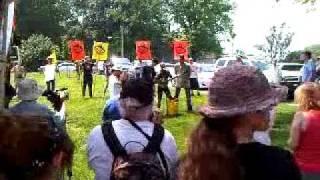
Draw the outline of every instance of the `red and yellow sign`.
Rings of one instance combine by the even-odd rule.
[[[109,43],[101,42],[94,42],[93,50],[92,59],[94,59],[98,61],[106,61],[108,59],[109,51]]]
[[[71,52],[71,59],[74,61],[80,61],[84,59],[85,55],[85,50],[83,41],[77,40],[71,40],[73,41],[69,41],[68,46],[69,44],[69,48]]]
[[[152,59],[151,46],[151,42],[149,41],[136,41],[136,59],[139,60],[150,60]]]
[[[181,55],[183,55],[185,60],[187,60],[189,55],[189,49],[188,51],[189,43],[188,41],[176,41],[173,43],[174,59],[175,60],[179,60]]]

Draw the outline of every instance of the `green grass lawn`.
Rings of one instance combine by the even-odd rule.
[[[69,133],[75,144],[76,148],[74,159],[73,173],[76,180],[82,180],[93,179],[93,172],[88,167],[86,155],[86,140],[89,133],[95,126],[101,124],[102,111],[105,101],[108,96],[104,97],[103,92],[103,88],[105,84],[105,80],[103,76],[95,76],[94,98],[82,98],[80,81],[77,80],[75,74],[71,74],[69,79],[66,74],[57,75],[57,87],[60,88],[65,87],[69,88],[70,94],[70,99],[67,103],[67,128]],[[186,144],[185,143],[191,130],[201,118],[197,113],[187,113],[185,102],[184,93],[182,90],[180,105],[180,115],[177,117],[165,119],[165,126],[174,136],[176,140],[180,153],[184,152],[186,148]],[[288,129],[294,113],[295,109],[294,105],[287,103],[283,103],[278,108],[277,119],[272,136],[274,144],[282,147],[286,147],[286,142],[288,138]],[[196,108],[206,103],[206,92],[203,92],[204,95],[194,97],[193,102]],[[40,85],[45,86],[43,75],[39,73],[29,73],[28,77],[37,80]],[[50,104],[43,98],[39,99],[44,103]],[[162,106],[166,106],[164,102]]]

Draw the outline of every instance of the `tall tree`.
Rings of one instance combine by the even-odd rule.
[[[220,54],[222,50],[219,40],[219,36],[226,33],[232,34],[232,20],[230,19],[230,15],[233,8],[232,3],[228,0],[201,0],[203,1],[195,0],[171,0],[170,5],[172,8],[172,12],[174,15],[174,22],[181,26],[180,30],[186,35],[191,42],[191,49],[192,55],[196,58],[206,53],[211,53]]]
[[[291,44],[294,33],[290,32],[288,32],[287,27],[285,23],[284,23],[279,26],[280,27],[274,26],[270,29],[270,33],[266,37],[266,43],[262,45],[256,45],[256,49],[263,51],[271,60],[275,65],[279,60],[284,60],[288,53],[288,48]]]
[[[159,55],[165,40],[163,35],[168,34],[169,24],[166,16],[168,11],[164,9],[166,3],[162,0],[134,0],[136,1],[128,0],[90,0],[86,1],[83,1],[81,6],[85,7],[83,11],[83,27],[98,40],[105,40],[109,36],[113,37],[113,50],[119,52],[120,42],[120,33],[123,28],[124,31],[126,52],[127,56],[133,57],[134,51],[134,41],[140,39],[151,39],[156,55]]]
[[[66,28],[67,22],[74,18],[70,10],[70,5],[68,1],[56,0],[20,0],[17,4],[17,32],[24,40],[33,34],[42,34],[51,38],[55,41],[59,41],[61,36]]]
[[[288,53],[288,54],[284,61],[287,62],[296,62],[301,63],[302,61],[301,62],[300,57],[303,52],[302,50],[298,50],[300,51],[295,51]]]
[[[319,57],[320,55],[320,44],[316,44],[309,46],[304,49],[310,51],[312,52],[314,56]]]

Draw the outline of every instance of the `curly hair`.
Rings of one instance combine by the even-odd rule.
[[[55,168],[52,165],[52,161],[56,154],[63,152],[62,165],[62,169],[64,169],[71,166],[73,157],[74,146],[71,140],[67,135],[63,135],[58,138],[56,137],[52,137],[53,133],[47,119],[40,117],[35,117],[2,113],[0,115],[0,170],[0,179],[8,180],[15,179],[23,179],[25,180],[38,179],[49,174],[54,173]]]
[[[206,116],[199,124],[192,133],[189,140],[188,144],[188,148],[187,152],[180,165],[178,175],[179,180],[228,180],[241,179],[240,166],[237,159],[236,154],[236,148],[237,144],[235,135],[232,132],[233,127],[238,123],[238,117],[231,118],[215,119],[206,118]]]
[[[298,105],[298,109],[301,111],[306,111],[313,110],[317,109],[318,111],[320,108],[320,104],[319,106],[318,102],[320,99],[318,99],[314,97],[315,93],[320,91],[320,85],[316,84],[318,83],[308,82],[298,87],[295,92],[295,101]]]

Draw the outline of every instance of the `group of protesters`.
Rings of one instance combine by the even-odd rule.
[[[109,106],[103,114],[104,120],[101,125],[96,126],[90,133],[87,140],[87,153],[89,166],[94,171],[96,180],[116,179],[165,180],[171,179],[190,180],[258,180],[316,180],[320,178],[320,120],[320,85],[313,82],[305,82],[295,91],[295,98],[298,108],[291,125],[289,144],[292,152],[270,145],[265,145],[254,140],[254,132],[269,131],[275,112],[275,108],[281,100],[283,95],[281,86],[271,86],[263,73],[255,68],[238,64],[216,71],[211,81],[206,105],[199,108],[201,119],[188,138],[186,153],[179,156],[174,136],[167,130],[163,128],[161,116],[153,107],[155,88],[154,83],[150,78],[158,80],[161,91],[168,93],[168,97],[173,98],[167,88],[164,79],[173,78],[165,70],[163,64],[161,73],[153,77],[152,68],[142,68],[141,75],[137,74],[133,75],[123,72],[117,67],[111,67],[112,74],[109,80],[109,88],[113,97],[108,100]],[[21,102],[0,115],[0,179],[14,180],[19,179],[59,179],[63,171],[69,169],[72,165],[74,145],[64,128],[61,128],[55,114],[46,107],[36,102],[40,95],[40,90],[35,80],[25,79],[18,83],[17,94]],[[188,110],[192,110],[190,90],[190,83],[189,79],[191,74],[190,66],[186,65],[182,57],[179,64],[175,69],[177,76],[177,89],[175,97],[179,97],[180,88],[185,88]]]

